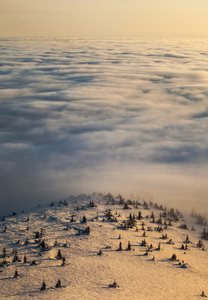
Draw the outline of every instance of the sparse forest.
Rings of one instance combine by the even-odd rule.
[[[134,299],[160,299],[160,294],[165,296],[165,286],[169,286],[170,299],[179,299],[176,290],[170,288],[172,279],[180,288],[180,293],[186,300],[188,295],[193,299],[198,296],[206,297],[207,267],[208,253],[207,249],[208,231],[206,218],[194,212],[185,215],[177,209],[171,208],[143,199],[126,199],[120,195],[114,196],[110,193],[106,194],[96,193],[90,195],[81,195],[57,202],[53,202],[47,206],[19,214],[15,214],[2,218],[0,222],[0,245],[2,249],[0,256],[0,287],[4,298],[21,296],[21,299],[26,299],[31,295],[41,299],[43,292],[45,300],[74,294],[73,298],[82,297],[82,293],[87,293],[86,299],[91,299],[95,296],[101,299],[126,299],[123,293],[130,296],[130,290],[134,291]],[[157,287],[152,289],[156,281]]]

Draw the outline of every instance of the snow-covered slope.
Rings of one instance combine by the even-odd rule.
[[[203,219],[204,225],[197,224],[197,217],[183,215],[179,212],[150,203],[126,200],[120,196],[114,197],[110,194],[104,195],[95,193],[91,195],[81,195],[27,212],[5,218],[0,223],[0,299],[124,299],[200,299],[203,289],[208,295],[208,241],[201,238],[203,230],[208,231],[207,225]],[[62,259],[57,259],[58,251],[65,259],[65,264]],[[60,279],[62,288],[56,288],[57,280]],[[47,289],[40,290],[44,280]],[[204,243],[201,247],[197,246],[199,239]],[[115,280],[118,288],[111,286]],[[17,252],[16,256],[17,261],[13,261],[15,256],[15,249]],[[171,260],[174,253],[177,260]],[[14,277],[16,269],[19,277]],[[118,250],[121,241],[122,251]],[[83,220],[83,216],[87,217],[87,221]],[[130,242],[130,250],[128,250],[128,242]],[[27,263],[23,262],[26,255]],[[145,240],[146,246],[141,244]],[[185,249],[181,249],[183,243]],[[102,254],[98,255],[101,249]]]

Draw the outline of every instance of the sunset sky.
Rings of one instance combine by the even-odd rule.
[[[17,36],[208,36],[208,0],[177,0],[173,1],[161,0],[124,0],[61,0],[57,1],[53,0],[0,0],[0,36],[4,37]]]

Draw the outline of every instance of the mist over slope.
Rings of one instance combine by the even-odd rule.
[[[0,187],[1,215],[8,214],[13,210],[20,211],[26,207],[31,207],[42,202],[64,198],[69,194],[98,191],[138,195],[142,192],[150,194],[166,203],[181,203],[185,206],[198,208],[207,213],[208,148],[207,125],[208,111],[208,96],[207,41],[203,39],[91,39],[67,39],[61,39],[44,41],[40,39],[2,39],[0,47],[1,70],[0,79]]]
[[[46,205],[27,212],[5,218],[0,220],[0,281],[1,299],[83,299],[87,300],[96,299],[163,299],[199,299],[203,292],[207,295],[208,245],[208,229],[206,220],[194,212],[190,214],[182,214],[180,210],[166,207],[154,202],[148,203],[142,199],[136,200],[125,199],[121,195],[115,196],[109,193],[105,195],[95,193],[91,195],[82,194],[76,197],[70,197],[64,200]],[[57,281],[60,280],[62,287],[56,288]],[[41,290],[44,281],[47,289]],[[119,287],[112,286],[115,280]],[[16,270],[18,275],[14,277]]]

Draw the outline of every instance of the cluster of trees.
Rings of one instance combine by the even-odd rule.
[[[62,286],[61,280],[59,278],[55,286],[57,288],[61,288]],[[41,287],[41,290],[46,290],[46,284],[44,280]]]

